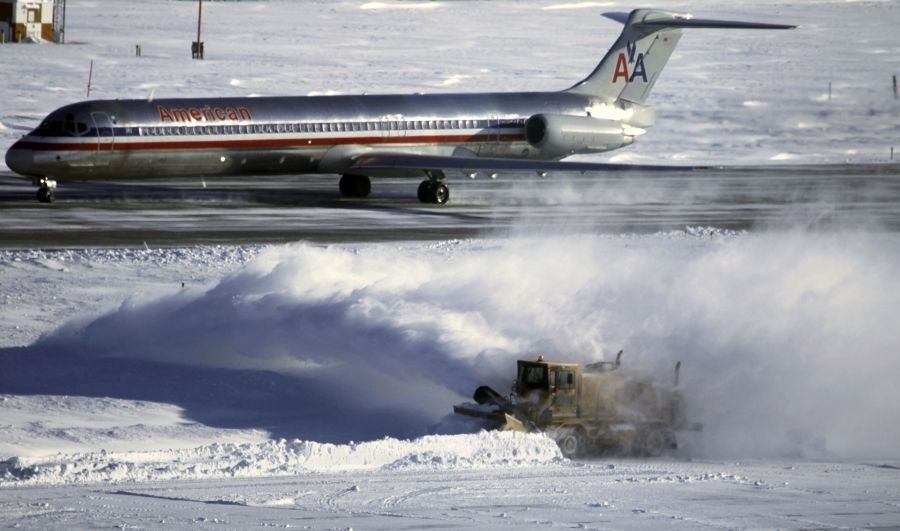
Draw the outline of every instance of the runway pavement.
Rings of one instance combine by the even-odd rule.
[[[326,242],[445,239],[539,232],[642,233],[698,227],[744,230],[792,229],[900,231],[900,165],[851,165],[736,167],[693,170],[607,172],[602,174],[508,175],[496,179],[450,176],[451,200],[446,206],[422,205],[415,197],[418,179],[373,179],[373,194],[367,199],[343,199],[338,192],[336,175],[270,176],[202,180],[197,178],[165,181],[60,183],[55,204],[38,204],[32,184],[10,172],[0,173],[0,248],[59,248],[129,246],[168,246],[223,243],[309,241]]]

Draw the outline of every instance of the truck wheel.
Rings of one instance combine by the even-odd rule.
[[[580,430],[574,429],[568,429],[563,431],[562,431],[557,439],[557,443],[564,457],[571,459],[580,455],[583,452],[584,438]]]
[[[666,439],[662,431],[654,429],[648,431],[644,434],[642,443],[643,454],[650,457],[657,457],[661,456],[666,446]]]

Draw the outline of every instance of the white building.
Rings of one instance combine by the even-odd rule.
[[[0,43],[17,42],[29,42],[52,41],[56,40],[54,30],[54,0],[0,0]]]

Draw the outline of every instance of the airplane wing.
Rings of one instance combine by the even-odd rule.
[[[428,171],[457,170],[466,172],[481,171],[530,171],[547,172],[551,171],[566,172],[618,171],[636,170],[645,171],[680,171],[704,169],[704,166],[684,166],[628,164],[593,162],[493,158],[412,154],[404,153],[366,152],[353,158],[348,170],[364,174],[368,171],[382,172],[392,170],[418,170],[424,172]]]

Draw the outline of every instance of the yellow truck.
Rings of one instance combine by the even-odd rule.
[[[509,396],[504,396],[487,386],[478,387],[473,397],[477,404],[453,406],[455,413],[483,418],[487,429],[501,429],[545,433],[555,439],[565,457],[596,454],[659,456],[667,449],[677,448],[676,432],[684,430],[699,430],[702,426],[687,423],[683,398],[678,390],[678,379],[681,363],[676,364],[674,386],[660,386],[650,380],[626,375],[621,369],[621,350],[613,362],[599,362],[586,365],[545,361],[543,355],[535,361],[518,360],[517,376]]]

